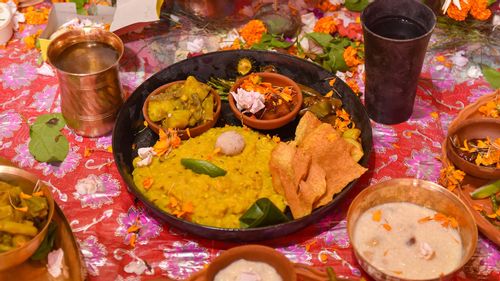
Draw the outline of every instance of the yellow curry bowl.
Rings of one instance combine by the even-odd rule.
[[[48,207],[48,214],[46,220],[43,224],[43,226],[34,237],[23,245],[16,248],[0,254],[0,271],[1,271],[11,268],[24,262],[32,256],[44,239],[47,233],[49,223],[52,219],[54,212],[54,202],[50,191],[47,186],[42,183],[36,176],[24,170],[15,167],[0,165],[0,181],[13,185],[19,186],[25,194],[32,194],[37,184],[39,185],[44,197],[47,199]]]

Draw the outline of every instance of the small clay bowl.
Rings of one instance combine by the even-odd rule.
[[[212,89],[211,93],[214,98],[216,104],[214,108],[214,116],[213,120],[204,123],[194,127],[189,127],[189,135],[185,129],[176,129],[178,135],[181,139],[185,140],[191,137],[195,137],[205,132],[211,128],[215,125],[220,115],[221,111],[221,101],[220,97],[216,91]],[[144,103],[142,110],[144,118],[148,125],[154,132],[158,134],[161,127],[158,123],[152,121],[149,117],[148,112],[148,108],[149,102],[152,96],[157,95],[161,93],[166,89],[172,86],[177,84],[181,84],[185,82],[185,80],[179,80],[164,85],[156,89],[148,95]]]
[[[360,265],[370,276],[376,280],[383,280],[404,281],[409,280],[397,275],[389,275],[380,269],[371,264],[360,252],[354,238],[354,232],[357,220],[367,210],[375,206],[386,203],[397,202],[407,202],[422,206],[436,211],[445,215],[454,217],[458,223],[458,230],[462,243],[462,256],[459,264],[450,272],[445,275],[437,276],[433,279],[417,279],[421,281],[428,280],[451,280],[455,275],[469,260],[475,252],[478,236],[477,226],[471,212],[463,202],[449,190],[435,183],[423,180],[407,178],[401,178],[399,179],[392,179],[375,184],[366,188],[358,194],[352,202],[348,210],[347,217],[347,227],[349,238],[351,242],[355,256]]]
[[[255,74],[261,77],[263,82],[268,82],[276,86],[286,87],[289,86],[294,90],[296,94],[294,98],[294,107],[291,112],[290,112],[284,116],[274,119],[268,120],[262,120],[255,118],[250,118],[237,109],[236,103],[232,94],[227,95],[230,107],[234,115],[243,122],[246,126],[263,130],[272,130],[283,126],[294,120],[300,110],[303,100],[303,95],[299,86],[292,80],[284,75],[268,72],[260,72]],[[230,92],[235,92],[239,87],[248,75],[237,80],[233,85]]]
[[[41,186],[41,190],[48,202],[48,215],[44,223],[43,227],[39,230],[38,234],[25,244],[12,250],[0,254],[0,271],[6,270],[24,262],[34,254],[44,239],[47,233],[49,224],[54,214],[54,202],[50,191],[47,186],[40,182]],[[34,175],[22,169],[10,166],[0,165],[0,181],[15,185],[20,187],[25,194],[32,194],[35,187],[39,179]]]
[[[189,281],[213,281],[218,272],[225,268],[237,260],[244,259],[250,261],[265,263],[273,267],[284,281],[295,281],[299,280],[320,281],[329,280],[328,275],[326,272],[315,269],[309,265],[297,263],[293,263],[281,253],[267,246],[255,245],[245,245],[243,246],[235,247],[225,251],[211,262],[206,269],[199,271],[186,280]]]
[[[456,136],[461,146],[464,140],[479,139],[483,139],[487,137],[492,141],[500,137],[500,119],[488,118],[475,118],[465,120],[449,130],[446,141],[446,152],[449,159],[457,168],[472,176],[485,179],[500,179],[500,168],[480,166],[461,158],[457,153],[452,143],[451,138]]]

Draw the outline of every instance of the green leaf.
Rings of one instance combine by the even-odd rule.
[[[325,33],[314,32],[306,34],[307,37],[313,40],[318,44],[324,48],[326,48],[330,43],[333,39],[334,38],[330,35]]]
[[[488,7],[489,6],[495,3],[497,0],[488,0],[487,3]]]
[[[500,72],[497,70],[486,65],[482,64],[481,67],[483,75],[488,83],[490,84],[493,89],[499,89],[500,87]]]
[[[369,1],[367,0],[346,0],[344,4],[347,9],[351,11],[359,12],[363,11],[365,7],[369,4]]]
[[[47,257],[49,253],[53,248],[55,240],[57,235],[56,231],[58,226],[56,222],[52,221],[51,220],[48,227],[47,234],[42,242],[38,248],[35,252],[31,257],[31,260],[35,260],[36,261],[41,260]]]
[[[55,113],[53,114],[48,114],[40,115],[31,126],[31,129],[37,130],[46,128],[56,130],[58,131],[62,129],[66,124],[66,123],[61,113]]]
[[[66,137],[57,131],[44,129],[32,130],[34,129],[30,130],[30,135],[29,150],[36,160],[40,162],[46,162],[50,163],[55,162],[62,162],[66,157],[68,153],[69,149],[69,143]]]
[[[277,224],[285,222],[289,220],[287,216],[269,199],[264,197],[259,199],[253,204],[250,207],[239,219],[241,228],[252,228],[268,226]]]

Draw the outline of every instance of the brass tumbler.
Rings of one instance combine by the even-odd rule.
[[[123,102],[123,93],[119,78],[118,65],[124,51],[124,45],[120,38],[111,32],[98,28],[82,28],[80,29],[71,29],[62,33],[52,40],[47,51],[48,62],[55,67],[59,82],[61,94],[61,111],[69,127],[73,129],[77,134],[88,137],[95,137],[105,135],[112,130],[118,112]]]

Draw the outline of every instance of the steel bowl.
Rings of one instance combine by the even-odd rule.
[[[423,180],[415,179],[404,178],[389,180],[375,184],[365,189],[357,195],[350,205],[347,216],[347,222],[348,234],[353,247],[355,256],[362,268],[372,277],[376,280],[410,280],[393,275],[389,275],[373,265],[361,255],[356,244],[354,242],[353,235],[356,222],[363,213],[370,208],[381,204],[393,202],[410,202],[436,211],[448,216],[456,218],[458,225],[458,229],[462,242],[462,257],[459,265],[451,272],[443,276],[438,276],[434,279],[428,280],[449,280],[467,263],[474,253],[476,247],[478,236],[477,227],[471,212],[459,198],[445,188],[435,183]]]
[[[24,262],[33,255],[44,239],[47,233],[49,224],[52,219],[54,212],[54,201],[49,188],[44,184],[34,175],[22,169],[9,166],[0,165],[0,181],[6,182],[10,184],[19,186],[25,194],[32,194],[33,191],[38,182],[41,187],[40,191],[43,191],[44,195],[47,199],[49,208],[48,216],[41,229],[39,229],[39,233],[24,245],[14,249],[0,254],[0,271],[8,269]]]

